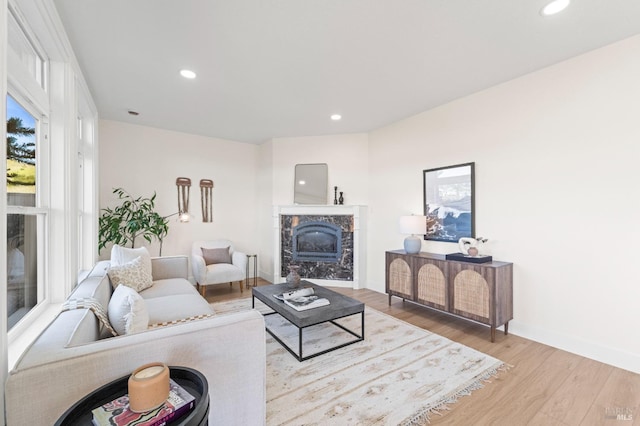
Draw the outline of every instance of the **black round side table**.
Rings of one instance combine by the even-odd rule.
[[[168,423],[173,426],[208,426],[209,402],[208,383],[205,377],[199,371],[186,367],[170,366],[170,377],[197,399],[194,409],[185,415]],[[67,410],[58,420],[55,424],[57,426],[92,425],[92,410],[127,393],[129,374],[97,389],[79,401]]]

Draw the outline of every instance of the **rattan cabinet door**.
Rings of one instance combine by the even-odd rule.
[[[487,324],[492,324],[492,313],[494,288],[493,271],[491,268],[486,268],[461,264],[453,262],[449,264],[449,269],[451,281],[452,305],[452,312],[458,315],[466,317]]]
[[[386,291],[389,295],[400,297],[404,299],[413,300],[414,296],[413,285],[413,271],[409,262],[411,262],[411,257],[403,255],[387,252],[386,255]]]
[[[447,284],[448,280],[447,263],[443,261],[417,257],[413,259],[413,268],[416,276],[417,302],[429,306],[442,310],[449,310]]]

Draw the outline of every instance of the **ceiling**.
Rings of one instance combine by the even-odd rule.
[[[539,12],[547,0],[108,0],[54,0],[90,89],[101,118],[250,143],[259,144],[272,138],[367,132],[437,106],[622,39],[640,33],[640,0],[573,0],[568,9],[553,17],[542,17]],[[178,74],[183,67],[197,72],[197,78],[189,81]],[[342,114],[342,121],[331,121],[330,114]],[[128,114],[129,110],[140,112],[138,116]]]

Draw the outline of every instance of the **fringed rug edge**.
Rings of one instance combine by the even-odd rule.
[[[483,388],[486,383],[491,383],[493,379],[512,368],[513,366],[502,361],[499,365],[485,371],[481,375],[477,376],[466,386],[449,395],[443,396],[440,400],[433,404],[419,410],[411,416],[410,416],[399,425],[404,426],[418,426],[430,423],[432,413],[442,416],[442,411],[451,411],[450,405],[457,403],[460,397],[470,395],[474,391]]]

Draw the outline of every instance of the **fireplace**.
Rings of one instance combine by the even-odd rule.
[[[318,221],[313,221],[300,224],[293,229],[293,243],[292,260],[295,262],[309,261],[314,262],[329,262],[336,263],[340,260],[342,253],[342,232],[340,227],[330,223]]]
[[[361,283],[365,282],[366,267],[365,242],[365,233],[363,227],[366,222],[364,206],[336,206],[294,205],[294,206],[274,206],[274,253],[274,283],[283,282],[288,273],[290,265],[297,265],[301,277],[317,284],[344,287],[360,288]]]

